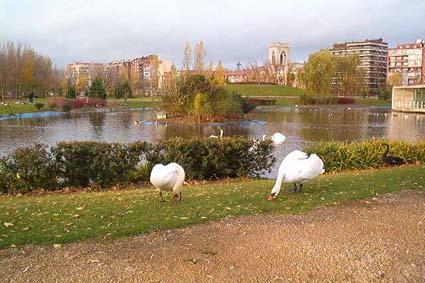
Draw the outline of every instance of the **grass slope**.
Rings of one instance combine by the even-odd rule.
[[[113,107],[120,106],[118,107],[139,108],[149,108],[157,106],[158,103],[160,98],[156,97],[139,97],[135,98],[130,98],[125,102],[124,103],[124,99],[108,99],[108,107]]]
[[[140,108],[156,107],[159,98],[142,97],[137,98],[129,98],[125,103],[123,98],[119,100],[115,99],[108,99],[108,107],[117,107]],[[0,115],[19,114],[23,113],[27,113],[38,112],[34,104],[28,104],[30,103],[22,104],[15,104],[16,100],[5,101],[10,104],[8,106],[0,105]],[[45,103],[45,99],[36,99],[35,102]],[[45,111],[48,109],[44,108],[39,111]]]
[[[34,105],[27,102],[29,100],[26,100],[26,104],[15,104],[16,100],[6,100],[8,101],[4,101],[9,104],[8,106],[2,105],[0,103],[0,115],[18,114],[25,113],[38,112],[38,111]],[[36,99],[35,102],[45,103],[45,99]]]
[[[390,169],[345,173],[334,175],[325,175],[305,185],[305,191],[301,194],[282,193],[274,202],[267,202],[265,199],[273,184],[273,180],[234,180],[230,183],[213,183],[205,185],[186,187],[183,193],[183,202],[175,205],[171,202],[161,203],[157,192],[152,189],[78,193],[55,195],[6,197],[0,198],[0,247],[4,248],[12,245],[62,243],[103,236],[112,237],[133,235],[160,229],[176,228],[239,215],[252,215],[266,213],[275,213],[284,214],[305,212],[321,205],[335,205],[343,202],[406,189],[425,189],[425,165]]]
[[[243,96],[299,96],[304,93],[304,90],[297,88],[286,86],[273,85],[251,84],[229,84],[224,87],[229,91],[234,91],[238,92]]]

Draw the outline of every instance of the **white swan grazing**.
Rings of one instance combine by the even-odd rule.
[[[224,132],[221,128],[220,130],[220,134],[219,137],[215,135],[212,135],[208,138],[222,138],[223,136]]]
[[[272,139],[274,145],[279,145],[283,143],[286,139],[286,137],[282,134],[277,132],[275,133],[271,136],[271,140]]]
[[[167,165],[158,164],[154,166],[151,172],[150,178],[150,182],[159,190],[160,194],[161,200],[164,201],[162,194],[163,191],[173,191],[173,199],[181,201],[182,197],[181,191],[184,183],[185,177],[185,172],[183,168],[179,164],[175,163],[171,163]]]
[[[271,193],[268,197],[268,200],[273,200],[279,193],[281,189],[282,182],[287,183],[293,183],[295,192],[300,192],[304,183],[324,173],[323,162],[316,154],[312,154],[308,157],[306,153],[296,150],[288,154],[284,159],[281,164],[279,168],[278,175],[274,186],[272,189]],[[299,184],[299,189],[297,188],[297,184]]]

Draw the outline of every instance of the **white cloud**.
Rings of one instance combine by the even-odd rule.
[[[266,56],[268,43],[275,41],[284,41],[292,44],[292,57],[296,60],[303,60],[311,52],[323,47],[327,47],[336,41],[354,40],[381,37],[393,44],[400,41],[412,41],[425,35],[425,28],[422,22],[425,1],[419,0],[406,2],[401,0],[379,1],[356,0],[344,1],[329,0],[325,1],[303,0],[294,1],[272,0],[259,1],[247,0],[198,1],[194,0],[169,1],[161,0],[151,1],[59,0],[29,1],[0,0],[0,41],[17,41],[30,44],[36,49],[49,55],[60,67],[75,60],[108,61],[116,59],[129,58],[154,53],[180,64],[184,45],[186,41],[194,42],[203,39],[207,49],[207,60],[217,61],[221,59],[228,65],[233,67],[238,59],[245,63],[252,59],[262,63]]]

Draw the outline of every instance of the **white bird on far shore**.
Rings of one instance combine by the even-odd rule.
[[[279,145],[283,143],[286,139],[286,137],[282,134],[277,132],[275,133],[271,136],[271,140],[272,139],[274,146]]]
[[[220,138],[220,140],[223,136],[224,132],[221,128],[220,131],[220,135],[219,136],[213,135],[212,135],[208,138]]]

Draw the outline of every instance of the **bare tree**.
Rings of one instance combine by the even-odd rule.
[[[192,50],[190,45],[189,42],[186,42],[185,48],[184,51],[183,68],[184,71],[188,72],[190,69],[192,62]]]
[[[206,54],[206,53],[203,42],[202,40],[195,45],[194,52],[194,68],[193,68],[198,74],[202,74],[203,73],[205,69],[205,65],[204,61]]]
[[[37,53],[29,46],[23,46],[20,44],[16,44],[8,42],[0,47],[0,87],[1,97],[3,100],[7,96],[13,96],[19,99],[25,92],[32,91],[36,92],[40,96],[44,96],[47,91],[54,90],[58,90],[61,86],[60,81],[62,72],[54,68],[54,67],[50,59],[46,56]]]

